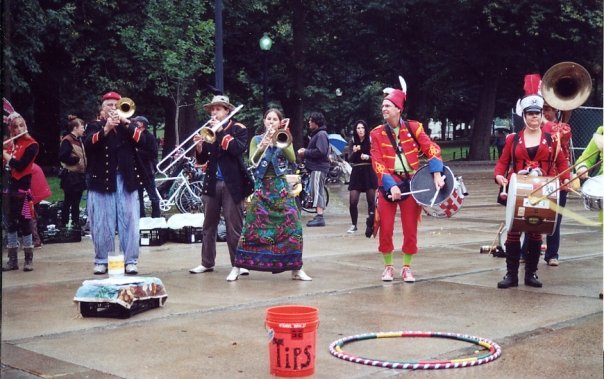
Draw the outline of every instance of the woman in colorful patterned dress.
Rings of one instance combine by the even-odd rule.
[[[264,115],[265,134],[256,136],[252,139],[249,153],[251,162],[254,162],[255,189],[248,207],[244,227],[239,242],[235,259],[235,266],[246,269],[276,273],[291,271],[293,280],[309,281],[313,279],[302,270],[302,254],[303,244],[302,225],[294,197],[289,195],[290,190],[286,177],[289,164],[295,162],[295,153],[291,144],[285,148],[275,146],[272,136],[279,130],[286,128],[282,113],[276,109],[269,109]]]

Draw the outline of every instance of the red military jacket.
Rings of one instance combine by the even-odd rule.
[[[419,151],[423,152],[427,159],[431,174],[432,172],[443,172],[443,165],[440,147],[430,139],[424,131],[422,124],[416,121],[410,120],[408,122],[409,130],[404,124],[400,126],[398,138],[400,148],[412,170],[415,171],[419,168]],[[395,160],[398,159],[397,154],[392,145],[385,128],[390,126],[383,124],[377,126],[371,130],[370,134],[371,142],[371,152],[372,166],[378,177],[378,185],[383,186],[385,190],[389,190],[395,184],[401,180],[394,176]],[[416,136],[414,140],[411,133]]]
[[[495,165],[494,176],[501,175],[509,179],[512,172],[517,173],[522,170],[539,168],[544,176],[553,176],[557,173],[567,171],[561,176],[560,180],[570,179],[570,173],[568,170],[568,161],[563,154],[558,154],[554,159],[554,152],[555,144],[548,141],[547,133],[542,133],[541,140],[536,153],[534,159],[530,159],[527,149],[524,143],[524,129],[518,133],[518,142],[514,145],[514,140],[516,133],[512,133],[507,136],[505,145],[501,156]],[[506,171],[512,159],[512,153],[514,157],[514,166],[510,173]]]
[[[14,145],[12,152],[13,158],[14,159],[19,162],[23,159],[24,154],[28,147],[37,143],[31,136],[25,135],[13,141]],[[24,167],[18,169],[11,165],[11,176],[17,180],[19,180],[25,176],[32,174],[32,168],[37,152],[36,153],[29,162],[21,162],[26,164]]]

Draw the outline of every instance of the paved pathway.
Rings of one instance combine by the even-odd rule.
[[[479,254],[479,247],[492,242],[505,211],[493,202],[497,188],[491,179],[491,164],[451,164],[456,175],[463,175],[469,194],[460,213],[449,219],[424,218],[420,228],[420,254],[414,259],[415,284],[407,284],[398,279],[391,283],[381,283],[382,260],[376,251],[376,239],[366,239],[361,231],[350,236],[346,186],[334,186],[324,228],[305,228],[305,271],[315,279],[311,282],[292,281],[287,273],[276,275],[256,272],[233,283],[224,281],[229,271],[226,244],[219,244],[216,271],[192,276],[187,269],[199,264],[200,244],[169,244],[141,249],[140,275],[160,277],[170,295],[165,307],[145,312],[126,320],[79,317],[73,296],[83,280],[92,278],[92,247],[89,239],[79,243],[46,245],[36,252],[34,272],[11,271],[2,274],[2,378],[62,377],[66,378],[269,378],[267,335],[264,324],[266,309],[279,304],[302,304],[318,307],[320,321],[316,346],[316,378],[433,377],[462,378],[550,378],[555,377],[602,378],[602,301],[597,297],[602,289],[602,229],[584,226],[569,218],[563,221],[560,266],[556,268],[540,264],[538,275],[545,285],[540,290],[523,286],[506,290],[496,289],[496,283],[504,274],[504,259]],[[461,333],[488,338],[500,344],[504,354],[494,362],[471,368],[411,372],[365,366],[336,359],[328,353],[328,344],[337,339],[362,332],[417,330]],[[348,351],[368,357],[389,360],[447,359],[471,356],[476,348],[450,339],[377,339],[345,346]],[[583,210],[581,199],[571,195],[568,207],[595,221],[597,214]],[[400,256],[395,257],[396,266],[403,264]],[[397,231],[397,245],[402,238]],[[312,217],[304,214],[304,222]]]

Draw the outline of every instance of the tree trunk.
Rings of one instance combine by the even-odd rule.
[[[162,99],[162,104],[164,111],[164,119],[165,121],[164,132],[162,154],[162,158],[171,152],[175,147],[176,136],[175,129],[175,121],[176,107],[172,99],[166,97]]]
[[[489,152],[491,129],[494,116],[495,105],[495,101],[498,85],[498,79],[492,75],[484,81],[481,92],[479,104],[476,114],[474,126],[472,129],[472,135],[470,145],[469,160],[489,160],[490,156]]]

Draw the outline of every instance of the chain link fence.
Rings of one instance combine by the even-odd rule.
[[[604,118],[603,108],[591,107],[579,107],[573,111],[569,121],[572,129],[572,147],[575,157],[579,157],[590,141],[593,135],[596,131],[598,127],[604,124]]]

